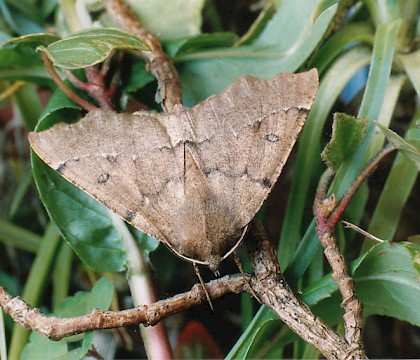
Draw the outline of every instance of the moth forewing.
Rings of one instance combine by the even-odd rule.
[[[45,131],[28,135],[32,148],[45,162],[72,183],[92,196],[135,227],[163,242],[184,259],[209,266],[216,272],[220,261],[240,242],[245,226],[250,222],[273,187],[304,123],[317,91],[318,79],[316,69],[302,74],[281,73],[269,81],[248,76],[238,80],[220,94],[211,97],[191,109],[177,108],[173,113],[153,114],[145,112],[130,114],[101,111],[90,112],[79,122],[71,125],[60,123]]]

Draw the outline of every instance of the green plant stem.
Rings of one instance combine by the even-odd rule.
[[[139,249],[133,237],[124,223],[118,216],[110,212],[110,217],[112,218],[115,227],[121,234],[127,255],[127,277],[134,305],[137,306],[154,304],[157,300],[152,280],[151,280],[149,268],[145,258]],[[170,359],[173,357],[164,323],[162,322],[152,327],[145,327],[140,324],[140,329],[145,348],[149,359]]]
[[[51,275],[50,270],[52,264],[55,259],[55,253],[61,239],[59,231],[53,223],[49,223],[45,232],[41,244],[34,262],[32,266],[22,294],[22,299],[33,306],[37,306],[38,305],[46,283],[50,275]],[[13,330],[9,352],[9,359],[19,359],[22,350],[27,341],[29,334],[28,330],[15,324]]]
[[[68,291],[72,273],[71,269],[73,257],[73,250],[67,242],[62,242],[57,256],[52,277],[53,286],[52,301],[52,308],[55,309],[68,295]]]

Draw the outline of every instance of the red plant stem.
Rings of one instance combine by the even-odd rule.
[[[80,106],[87,111],[98,110],[99,108],[94,105],[83,99],[67,86],[55,70],[52,63],[46,54],[42,51],[42,58],[44,62],[46,68],[48,72],[54,81],[61,90],[74,102]]]
[[[357,178],[353,184],[347,191],[328,219],[328,224],[331,228],[335,228],[335,227],[342,217],[344,212],[352,198],[360,187],[363,182],[376,168],[382,159],[390,153],[396,149],[394,145],[388,144],[373,158],[363,170]]]

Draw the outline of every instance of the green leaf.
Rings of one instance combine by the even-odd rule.
[[[238,42],[236,42],[235,46],[244,45],[250,43],[258,37],[264,29],[268,22],[276,11],[276,8],[273,1],[268,1],[263,9],[257,18],[245,34],[240,38]]]
[[[33,153],[32,160],[33,173],[41,199],[44,204],[49,215],[81,260],[94,270],[99,272],[124,271],[127,257],[122,241],[122,235],[117,232],[109,215],[109,210],[84,192],[68,182],[48,166]]]
[[[60,230],[63,236],[70,244],[82,261],[96,271],[124,271],[127,258],[126,252],[122,240],[122,235],[115,228],[108,209],[81,190],[74,186],[49,167],[34,154],[32,154],[32,162],[33,174],[40,196],[49,215]],[[51,126],[55,123],[63,120],[70,121],[78,120],[80,116],[79,107],[73,103],[60,91],[56,91],[50,101],[41,118],[36,130],[41,131]]]
[[[316,67],[318,69],[320,76],[329,67],[333,60],[341,54],[347,49],[353,45],[361,43],[371,45],[373,44],[374,34],[374,27],[369,23],[356,23],[350,24],[342,28],[329,39],[326,42],[314,55],[310,66]]]
[[[205,49],[225,47],[233,46],[236,41],[238,40],[238,36],[236,34],[229,32],[217,32],[215,33],[211,33],[201,34],[187,38],[180,39],[167,41],[164,44],[165,50],[168,56],[172,57],[181,56],[187,54],[196,52]]]
[[[400,59],[411,82],[415,90],[420,97],[420,69],[418,65],[419,65],[420,61],[420,50],[418,50],[410,54],[404,55],[399,55],[399,59]]]
[[[187,106],[191,106],[204,99],[224,89],[240,76],[251,75],[266,78],[270,78],[279,72],[284,71],[292,72],[298,69],[311,53],[322,37],[334,13],[334,9],[329,9],[321,15],[315,24],[311,24],[311,14],[318,1],[296,0],[277,0],[278,9],[265,28],[253,41],[241,46],[205,49],[189,54],[181,54],[173,59],[178,65],[180,77],[184,88],[183,97],[183,103]]]
[[[331,140],[327,144],[321,155],[323,159],[332,170],[337,171],[345,158],[354,152],[362,140],[365,134],[367,126],[367,119],[359,119],[347,114],[339,113],[335,113],[334,116]]]
[[[308,200],[313,198],[313,194],[309,194],[311,175],[322,162],[319,155],[325,122],[335,102],[346,84],[359,69],[369,64],[371,57],[370,50],[358,45],[342,55],[331,67],[321,80],[318,92],[299,139],[299,145],[294,170],[295,175],[292,180],[284,221],[282,227],[279,246],[279,257],[280,267],[288,272],[289,280],[296,281],[302,277],[312,259],[312,257],[320,245],[315,231],[314,221],[307,230],[296,251],[296,246],[302,237],[301,232],[305,207]]]
[[[355,281],[357,296],[364,303],[364,316],[375,314],[390,316],[420,326],[420,309],[417,304],[420,296],[420,245],[407,242],[396,243],[384,242],[374,246],[366,253],[353,262],[350,267],[351,273]],[[328,275],[319,281],[303,291],[302,300],[310,306],[317,305],[326,307],[329,299],[333,298],[338,291],[336,285]],[[339,308],[339,298],[337,297],[336,307]]]
[[[54,314],[60,317],[72,317],[85,315],[94,309],[97,308],[104,311],[108,309],[111,303],[114,292],[114,287],[113,283],[104,277],[97,281],[90,292],[86,292],[82,291],[78,292],[73,296],[67,298],[55,309]]]
[[[315,8],[312,13],[311,21],[312,20],[313,24],[319,16],[325,11],[332,6],[338,3],[340,1],[338,0],[322,0]]]
[[[396,232],[399,226],[401,217],[407,201],[415,185],[418,174],[418,170],[407,157],[400,151],[395,158],[388,176],[377,203],[369,224],[368,232],[380,238],[389,240],[393,239]],[[415,143],[415,140],[410,140],[409,136],[412,130],[420,130],[414,128],[417,119],[420,115],[420,109],[418,106],[410,123],[410,129],[406,134],[406,138]],[[376,244],[371,239],[365,238],[362,248],[362,252],[366,252],[371,247]]]
[[[93,333],[87,333],[66,338],[59,341],[53,341],[40,334],[33,332],[30,337],[30,340],[23,350],[21,359],[44,359],[48,360],[59,359],[80,359],[87,353],[93,341]],[[66,298],[57,308],[54,312],[56,316],[63,317],[72,317],[85,315],[95,308],[103,310],[107,310],[111,303],[114,291],[113,283],[105,278],[101,278],[94,286],[90,292],[77,292],[74,296]],[[82,340],[81,346],[77,346],[77,341]]]
[[[408,142],[403,138],[393,131],[379,123],[375,122],[376,124],[384,134],[389,142],[396,148],[403,152],[403,154],[413,161],[418,170],[420,171],[420,141],[416,141],[418,146],[417,147]],[[417,137],[418,133],[415,132],[413,137]],[[417,130],[419,129],[413,129],[410,131]],[[413,133],[409,134],[413,135]],[[414,139],[417,140],[419,139]]]
[[[131,227],[133,235],[137,242],[142,253],[147,255],[151,252],[155,251],[159,245],[159,241],[133,227]]]
[[[46,33],[41,33],[39,34],[34,34],[24,35],[19,37],[13,38],[2,44],[4,46],[14,44],[23,46],[27,46],[35,49],[38,46],[47,46],[61,39],[60,37],[54,34]]]
[[[200,33],[202,22],[201,12],[204,5],[204,0],[179,0],[175,1],[159,0],[150,1],[148,0],[128,0],[127,3],[136,15],[144,25],[146,29],[152,33],[157,35],[162,39],[172,39],[193,36]]]
[[[395,244],[395,243],[384,242],[372,248],[354,272],[357,293],[364,305],[364,311],[366,315],[375,314],[390,316],[409,322],[414,325],[420,326],[420,308],[418,305],[418,299],[420,299],[420,244],[416,244],[405,242]]]
[[[40,46],[37,48],[45,53],[55,66],[70,69],[82,68],[94,65],[103,61],[110,56],[113,51],[118,50],[148,50],[148,47],[137,37],[127,32],[121,30],[109,28],[100,28],[83,31],[64,39],[55,42],[47,46]]]
[[[0,0],[0,11],[4,19],[9,26],[18,34],[23,35],[25,34],[40,33],[44,30],[38,23],[34,21],[25,14],[9,6],[5,0]]]
[[[14,44],[0,47],[0,79],[7,80],[24,80],[37,83],[41,85],[51,85],[52,82],[39,55],[32,48],[25,46],[21,46]]]

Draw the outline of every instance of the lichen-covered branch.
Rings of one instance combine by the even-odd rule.
[[[227,276],[208,282],[205,286],[210,298],[215,299],[229,293],[238,293],[246,291],[255,296],[264,304],[270,308],[295,332],[303,339],[315,347],[328,359],[356,359],[355,353],[348,343],[312,313],[308,307],[298,300],[285,281],[280,271],[274,249],[268,240],[264,230],[259,223],[253,222],[251,227],[250,234],[246,242],[249,249],[254,272],[252,276],[241,274]],[[132,309],[119,311],[108,311],[94,310],[85,316],[70,318],[59,318],[42,314],[39,309],[33,308],[18,297],[12,297],[0,286],[0,306],[12,317],[14,321],[25,327],[38,332],[54,340],[59,340],[67,336],[100,329],[114,328],[137,324],[154,325],[163,319],[173,314],[207,301],[206,295],[201,284],[195,284],[191,291],[148,305],[142,305]]]
[[[342,296],[343,300],[341,305],[345,311],[344,319],[345,335],[347,341],[355,358],[366,358],[363,347],[363,318],[362,314],[363,306],[361,302],[356,297],[354,281],[349,274],[347,266],[344,258],[340,252],[337,241],[333,234],[336,227],[329,224],[328,219],[336,204],[335,196],[326,198],[326,193],[327,185],[333,173],[329,168],[321,178],[317,191],[316,198],[314,204],[314,213],[317,223],[316,229],[320,242],[324,249],[324,253],[332,269],[332,278],[336,283]]]
[[[207,301],[205,293],[200,284],[195,284],[191,291],[163,300],[159,301],[151,305],[142,305],[132,309],[117,311],[104,311],[96,309],[84,316],[69,318],[63,318],[44,315],[39,309],[31,307],[20,298],[10,296],[3,287],[0,287],[0,305],[6,313],[10,315],[15,322],[31,330],[36,331],[44,335],[53,340],[59,340],[68,336],[94,330],[114,328],[140,324],[147,326],[156,324],[163,319],[173,314],[187,309],[193,306]],[[241,293],[248,285],[245,277],[239,274],[238,275],[228,276],[211,281],[206,284],[206,288],[211,298],[216,299],[228,293]]]
[[[254,270],[254,274],[251,278],[251,286],[261,302],[270,308],[278,315],[281,320],[303,339],[316,348],[328,359],[356,359],[348,343],[312,313],[308,306],[301,302],[297,298],[289,287],[280,271],[277,260],[276,252],[274,248],[268,240],[263,228],[259,223],[254,221],[251,227],[251,235],[247,240],[247,244],[250,254],[252,265]]]

